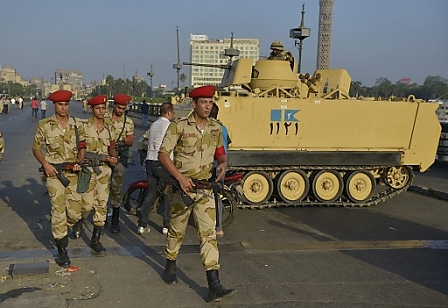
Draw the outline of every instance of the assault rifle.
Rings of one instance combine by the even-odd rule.
[[[50,164],[55,167],[57,171],[56,176],[64,187],[67,187],[70,183],[70,181],[66,178],[62,172],[63,171],[73,171],[73,167],[77,164],[81,166],[85,166],[86,164],[85,163],[75,162],[63,162],[65,163]],[[37,170],[40,172],[44,172],[45,170],[43,166],[42,166]]]
[[[100,166],[104,165],[102,164],[108,161],[108,155],[104,154],[99,154],[91,152],[86,152],[85,156],[84,157],[88,166],[92,167],[95,173],[98,175],[102,172],[99,166]]]
[[[131,149],[124,143],[126,142],[119,142],[117,143],[116,144],[116,149],[118,156],[125,167],[127,167],[130,163],[131,165]]]
[[[66,187],[71,183],[64,175],[61,171],[73,171],[73,168],[76,164],[82,167],[92,167],[95,173],[99,175],[103,171],[98,167],[103,165],[107,158],[107,155],[103,154],[98,154],[90,152],[85,153],[85,161],[81,162],[67,162],[52,164],[58,172],[55,174],[63,186]],[[42,165],[38,170],[41,172],[45,171]]]

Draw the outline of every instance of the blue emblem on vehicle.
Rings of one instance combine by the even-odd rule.
[[[284,121],[289,122],[299,122],[299,120],[294,116],[301,110],[287,110],[289,109],[285,110],[285,114]]]
[[[272,109],[271,112],[271,117],[270,121],[281,121],[282,117],[282,110],[278,109]]]

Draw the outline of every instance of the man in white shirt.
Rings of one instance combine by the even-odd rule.
[[[46,116],[47,104],[46,100],[42,98],[41,103],[40,101],[41,117],[43,120]]]
[[[166,102],[161,105],[160,111],[161,115],[150,127],[148,139],[148,149],[145,162],[148,186],[147,192],[142,204],[140,216],[138,222],[137,234],[142,234],[150,232],[150,229],[147,225],[149,220],[149,216],[153,209],[155,201],[157,197],[159,180],[162,180],[171,178],[170,174],[158,160],[158,153],[166,131],[172,120],[174,120],[174,108],[171,102]],[[164,209],[163,230],[162,228],[162,233],[167,235],[169,224],[170,214],[169,201],[169,195],[164,194],[161,196]]]

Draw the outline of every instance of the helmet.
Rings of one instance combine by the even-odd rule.
[[[275,41],[270,45],[270,49],[273,49],[271,50],[275,49],[283,51],[284,50],[283,45],[280,41]]]

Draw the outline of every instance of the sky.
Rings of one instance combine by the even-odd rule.
[[[316,68],[319,13],[319,0],[225,0],[159,0],[2,0],[0,7],[0,67],[11,66],[24,78],[41,77],[50,80],[57,69],[72,69],[82,73],[84,82],[99,81],[108,75],[118,78],[131,78],[136,73],[150,81],[146,74],[153,64],[153,85],[165,84],[169,87],[175,87],[177,82],[177,71],[172,67],[177,61],[176,26],[179,30],[180,62],[189,62],[189,34],[205,34],[211,39],[229,38],[234,31],[234,38],[258,38],[260,42],[260,56],[268,56],[271,42],[278,39],[297,57],[298,50],[293,39],[289,38],[289,29],[300,26],[302,5],[305,4],[305,27],[311,28],[311,36],[303,41],[302,62],[302,72],[313,73]],[[404,77],[422,85],[427,76],[440,76],[448,79],[448,0],[334,0],[330,68],[346,68],[354,81],[359,81],[366,86],[373,86],[378,78],[386,78],[394,83]],[[181,73],[189,74],[189,66],[183,66]]]

